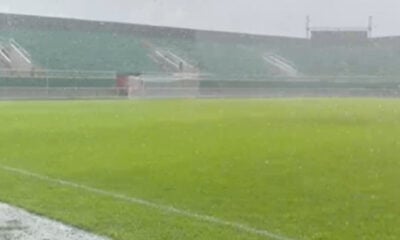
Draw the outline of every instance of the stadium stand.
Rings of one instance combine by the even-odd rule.
[[[5,14],[0,14],[0,58],[1,62],[0,77],[0,86],[5,87],[19,86],[34,87],[112,87],[116,85],[116,77],[121,75],[144,76],[143,79],[156,86],[165,86],[156,82],[165,82],[175,87],[171,82],[175,80],[187,84],[187,80],[195,81],[202,80],[200,84],[188,84],[207,88],[237,88],[241,87],[254,88],[300,88],[376,88],[380,86],[384,88],[395,88],[399,86],[395,77],[400,74],[400,49],[399,38],[389,38],[373,39],[365,34],[365,39],[359,34],[349,34],[345,32],[319,31],[314,39],[255,35],[236,33],[219,32],[116,23]],[[381,85],[368,82],[372,76],[381,81]],[[13,57],[15,65],[9,63]],[[363,44],[358,44],[361,37]]]
[[[0,16],[7,24],[0,26],[0,35],[4,38],[13,38],[20,42],[29,52],[34,60],[41,68],[48,69],[81,70],[97,70],[123,72],[178,72],[184,70],[191,72],[199,72],[215,75],[219,78],[247,78],[253,76],[262,76],[277,75],[263,59],[263,53],[253,46],[253,42],[261,42],[265,37],[269,41],[268,37],[235,34],[231,33],[210,33],[192,30],[160,28],[146,26],[137,30],[133,24],[130,30],[128,26],[116,24],[114,28],[98,22],[82,21],[80,25],[78,20],[65,20],[27,16],[10,15]],[[160,64],[160,61],[169,64]]]
[[[133,24],[131,29],[124,25],[113,28],[107,25],[96,22],[84,21],[80,25],[78,20],[57,19],[22,16],[12,16],[10,25],[0,26],[0,36],[4,39],[14,39],[28,51],[35,63],[42,68],[47,69],[110,71],[121,72],[177,72],[185,70],[189,72],[200,72],[214,75],[218,78],[237,78],[241,79],[252,78],[256,76],[288,76],[295,77],[299,75],[324,76],[329,75],[387,75],[400,73],[396,66],[400,58],[393,49],[395,46],[387,43],[395,40],[372,40],[363,45],[336,44],[326,45],[314,44],[315,40],[308,41],[304,39],[257,36],[223,33],[210,33],[192,30],[159,28],[142,26],[138,31]],[[338,42],[345,42],[345,35],[341,32]],[[318,39],[325,38],[322,31]],[[354,42],[350,34],[348,43]],[[329,32],[328,37],[334,33]]]

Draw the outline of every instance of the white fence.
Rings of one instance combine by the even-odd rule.
[[[262,98],[285,97],[400,97],[400,78],[392,77],[359,76],[355,77],[347,76],[338,77],[334,76],[294,77],[296,78],[259,76],[252,78],[235,77],[227,78],[210,75],[199,75],[145,74],[140,77],[142,83],[133,87],[129,86],[121,86],[117,84],[116,72],[88,71],[69,71],[53,70],[35,72],[36,76],[32,77],[25,76],[30,73],[26,71],[15,72],[9,71],[0,71],[0,100],[23,99],[124,99],[147,98]]]
[[[116,72],[110,71],[100,71],[66,70],[46,70],[34,68],[29,70],[23,69],[0,69],[0,78],[27,78],[25,77],[33,78],[64,79],[74,79],[72,78],[81,79],[115,79],[116,75]]]
[[[175,87],[169,88],[147,87],[143,89],[134,91],[129,91],[124,88],[110,87],[112,88],[97,88],[93,87],[87,88],[0,88],[0,100],[41,100],[74,99],[153,99],[184,98],[277,98],[310,97],[363,97],[396,98],[400,97],[400,89],[379,89],[357,88],[342,89],[324,88],[316,88],[312,89],[306,88],[217,88],[195,88]]]

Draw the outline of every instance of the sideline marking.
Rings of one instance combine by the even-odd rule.
[[[100,195],[105,196],[124,201],[144,206],[166,212],[209,223],[213,224],[232,228],[240,231],[267,237],[271,239],[278,240],[294,240],[294,239],[279,235],[266,230],[259,229],[243,224],[229,221],[225,220],[212,216],[200,214],[193,212],[176,208],[172,206],[159,204],[139,198],[131,197],[121,194],[111,192],[80,184],[50,177],[25,170],[12,167],[0,164],[0,168],[4,171],[34,178],[50,183],[54,183],[60,185],[72,188],[84,190],[88,192],[94,193]]]

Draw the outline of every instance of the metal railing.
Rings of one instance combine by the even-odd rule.
[[[38,78],[49,78],[58,79],[56,78],[67,79],[79,78],[86,79],[115,79],[117,74],[112,71],[98,71],[76,70],[46,70],[33,68],[29,70],[21,69],[0,69],[0,77],[7,78],[17,78],[21,77]]]

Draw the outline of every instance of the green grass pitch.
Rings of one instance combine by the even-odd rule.
[[[400,239],[400,100],[359,99],[306,99],[302,100],[201,100],[46,102],[0,102],[0,165],[14,168],[134,198],[146,200],[158,206],[173,206],[180,210],[208,216],[262,230],[292,239],[348,239],[383,240]],[[0,200],[48,217],[118,240],[182,239],[274,239],[231,226],[223,225],[128,201],[2,169],[0,171]]]

